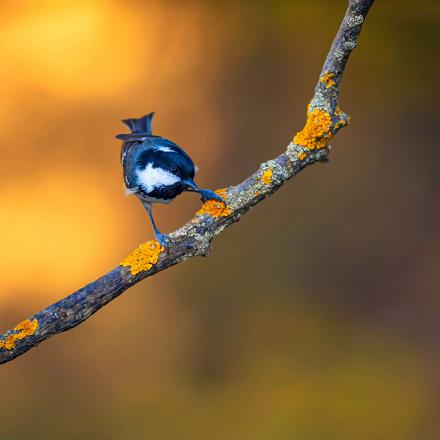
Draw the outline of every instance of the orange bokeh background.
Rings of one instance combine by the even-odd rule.
[[[427,439],[440,437],[438,420],[440,279],[437,112],[439,4],[433,0],[421,6],[411,2],[376,2],[348,66],[342,87],[341,107],[352,116],[352,124],[334,139],[330,164],[308,169],[216,240],[210,258],[192,260],[142,282],[77,328],[51,339],[13,362],[0,367],[2,425],[0,439],[43,438],[272,439]],[[140,202],[124,194],[119,158],[120,142],[113,137],[125,130],[119,120],[156,111],[153,130],[185,147],[199,167],[198,184],[213,189],[238,183],[265,161],[281,152],[304,122],[304,114],[322,64],[343,13],[346,1],[199,2],[201,1],[95,1],[2,2],[0,18],[0,133],[0,244],[0,322],[2,331],[113,268],[139,243],[153,234]],[[157,208],[157,223],[169,232],[191,218],[201,202],[188,193],[168,206]]]

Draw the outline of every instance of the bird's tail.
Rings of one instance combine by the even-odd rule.
[[[128,119],[121,121],[126,125],[127,125],[131,132],[130,135],[125,134],[115,136],[120,139],[126,140],[130,138],[137,137],[148,136],[152,135],[152,120],[155,112],[152,112],[138,119],[134,118]]]

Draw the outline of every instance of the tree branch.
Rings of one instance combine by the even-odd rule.
[[[339,88],[348,58],[355,46],[360,33],[361,27],[374,0],[349,0],[348,8],[327,57],[307,113],[307,121],[303,130],[297,133],[285,152],[276,158],[262,164],[258,170],[240,184],[218,191],[227,202],[227,206],[214,201],[207,201],[190,222],[171,234],[171,243],[167,252],[155,241],[143,243],[119,265],[110,272],[65,298],[51,305],[30,318],[18,324],[15,328],[0,335],[0,363],[5,363],[19,356],[55,334],[71,329],[79,324],[130,287],[147,277],[194,256],[207,256],[212,239],[233,223],[237,221],[252,207],[272,194],[291,178],[309,165],[327,160],[329,151],[328,142],[338,130],[349,123],[349,117],[338,108]]]

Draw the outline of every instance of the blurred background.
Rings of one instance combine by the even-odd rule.
[[[389,439],[440,439],[438,412],[440,401],[440,282],[438,100],[440,6],[439,1],[405,2],[378,2],[372,9],[346,71],[341,92],[341,107],[352,116],[352,124],[334,139],[330,163],[309,168],[217,239],[209,259],[194,259],[151,278],[131,289],[76,329],[52,339],[0,369],[2,425],[0,439],[94,438],[153,439]],[[3,331],[111,269],[141,242],[152,237],[151,226],[139,201],[124,195],[116,134],[126,131],[119,120],[155,111],[154,131],[186,147],[199,167],[198,183],[214,189],[238,183],[259,167],[260,163],[281,153],[304,122],[306,109],[327,52],[345,10],[346,1],[236,1],[232,2],[78,1],[1,2],[0,27],[0,136],[0,324]],[[168,206],[156,208],[157,222],[164,231],[171,231],[190,219],[201,202],[189,193]]]

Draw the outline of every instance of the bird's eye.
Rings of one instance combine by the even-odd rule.
[[[171,172],[176,175],[180,174],[179,173],[179,171],[178,167],[174,166],[171,168]]]

